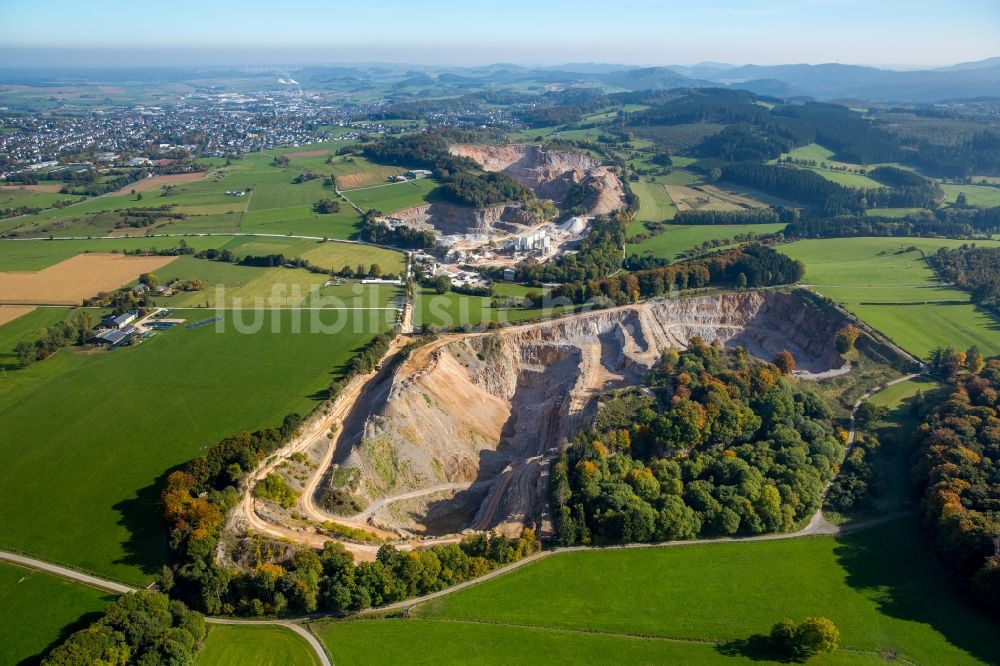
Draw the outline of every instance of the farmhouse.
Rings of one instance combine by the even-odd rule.
[[[116,330],[120,330],[126,327],[138,317],[138,311],[131,311],[118,315],[110,315],[103,317],[98,328]]]

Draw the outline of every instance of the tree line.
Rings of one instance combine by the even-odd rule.
[[[997,406],[1000,402],[1000,360],[991,360],[977,371],[953,376],[948,399],[925,413],[915,436],[916,449],[913,458],[913,475],[922,496],[921,508],[924,523],[932,536],[934,545],[942,561],[966,582],[974,593],[995,611],[1000,611],[1000,520],[996,511],[1000,505],[1000,424]]]
[[[779,215],[779,211],[771,208],[752,208],[739,210],[690,210],[678,211],[670,224],[689,225],[732,225],[778,223],[784,215]]]
[[[726,350],[693,338],[687,351],[666,350],[661,364],[647,375],[646,390],[621,393],[605,400],[592,427],[581,433],[553,467],[551,488],[560,543],[598,544],[687,539],[700,536],[750,534],[788,530],[818,508],[825,483],[834,474],[844,446],[844,436],[835,434],[830,410],[821,399],[784,379],[778,367],[753,359],[745,349]]]
[[[963,245],[962,247],[950,250],[942,248],[926,259],[943,280],[954,284],[961,289],[971,292],[971,300],[1000,312],[1000,248]]]
[[[564,299],[574,303],[592,302],[609,305],[632,303],[644,298],[658,297],[676,290],[696,289],[711,286],[734,286],[740,288],[756,288],[797,282],[802,278],[805,269],[802,263],[763,245],[749,245],[666,266],[608,277],[566,282],[550,290],[550,299]]]

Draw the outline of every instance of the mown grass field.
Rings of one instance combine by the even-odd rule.
[[[259,626],[211,625],[201,653],[197,655],[196,666],[312,666],[319,663],[313,651],[305,640],[288,629],[277,627]]]
[[[523,627],[500,625],[488,622],[428,619],[419,618],[373,621],[363,620],[313,625],[336,662],[361,666],[391,664],[405,664],[409,666],[435,666],[439,664],[573,664],[628,664],[643,665],[682,664],[719,664],[723,659],[711,643],[642,639],[625,636],[604,635],[587,631],[570,631],[546,627]],[[736,657],[724,661],[735,664],[752,664],[752,659]],[[381,646],[379,650],[371,650],[372,644]],[[828,660],[816,660],[816,663],[833,663]],[[875,663],[859,659],[856,663]]]
[[[995,663],[1000,657],[997,623],[978,613],[942,572],[923,542],[915,520],[907,518],[842,537],[816,537],[767,542],[725,543],[667,548],[595,551],[560,554],[410,610],[411,620],[355,621],[320,625],[319,632],[337,663],[410,663],[415,652],[422,663],[461,663],[467,655],[485,661],[489,652],[505,645],[515,655],[530,654],[543,661],[548,657],[594,662],[616,650],[630,658],[610,661],[648,663],[682,661],[723,663],[743,657],[738,647],[725,643],[748,638],[784,618],[829,617],[841,632],[841,650],[810,663],[880,663],[884,657],[917,663],[936,664]],[[392,643],[397,638],[419,650],[373,655],[366,646]]]
[[[849,187],[861,189],[877,189],[886,186],[865,175],[843,171],[837,171],[815,167],[799,167],[816,173],[828,180],[835,183]]]
[[[472,296],[450,292],[439,296],[434,289],[420,287],[414,300],[413,325],[446,328],[473,326],[495,322],[506,324],[544,316],[555,316],[569,311],[567,306],[552,307],[548,312],[543,308],[525,308],[521,307],[501,308],[491,308],[491,298]],[[529,291],[543,292],[543,289],[533,289],[517,285],[497,284],[496,289],[497,296],[522,297]]]
[[[980,207],[995,207],[1000,206],[1000,187],[996,187],[977,185],[964,185],[942,184],[941,187],[945,194],[945,201],[948,203],[954,203],[959,193],[965,193],[969,205]]]
[[[1000,321],[986,311],[973,305],[967,292],[940,286],[923,256],[934,252],[940,247],[958,247],[963,241],[943,239],[895,238],[850,238],[800,241],[783,246],[781,251],[807,264],[804,282],[846,307],[908,351],[923,358],[937,346],[954,346],[964,350],[975,344],[986,355],[1000,354]],[[996,245],[995,241],[980,242]]]
[[[389,326],[368,313],[266,311],[250,313],[227,313],[222,334],[213,325],[164,331],[138,346],[85,354],[69,348],[24,370],[7,369],[0,381],[0,414],[4,415],[0,436],[0,502],[5,508],[4,530],[0,530],[0,548],[16,549],[135,584],[148,584],[166,557],[166,529],[158,518],[160,485],[167,472],[202,453],[204,447],[234,432],[275,425],[289,412],[307,413],[324,395],[327,385],[366,342]],[[39,309],[0,328],[0,350],[10,350],[40,319],[53,316],[48,309]],[[214,310],[180,310],[175,314],[194,322],[214,316]],[[237,316],[246,331],[257,318],[261,325],[259,332],[240,332]],[[291,333],[296,316],[301,322],[301,333]],[[320,333],[313,320],[329,327]]]
[[[100,613],[113,598],[99,590],[16,565],[0,563],[0,664],[35,664],[42,653],[73,631],[86,626],[92,614]]]
[[[348,191],[344,194],[356,205],[364,211],[375,209],[387,214],[397,210],[426,203],[438,184],[433,178],[422,178],[416,180]]]
[[[671,219],[676,215],[676,208],[673,204],[662,183],[658,182],[649,182],[645,179],[630,184],[632,190],[639,199],[639,210],[635,218],[641,221],[661,221]]]
[[[772,233],[782,230],[786,225],[782,223],[772,224],[736,225],[665,225],[663,232],[639,243],[630,243],[625,246],[626,253],[648,254],[673,260],[679,257],[682,252],[698,246],[707,241],[727,239],[731,239],[738,235],[750,233],[763,234]],[[645,230],[641,225],[635,225],[637,233]]]
[[[372,246],[344,243],[334,243],[328,242],[314,245],[299,255],[316,265],[330,269],[338,270],[346,266],[354,267],[362,265],[367,268],[374,264],[378,265],[383,274],[402,274],[406,265],[406,256],[401,252]]]
[[[33,190],[12,186],[0,186],[0,210],[11,208],[15,209],[23,207],[32,208],[46,208],[57,202],[77,201],[83,198],[75,195]]]

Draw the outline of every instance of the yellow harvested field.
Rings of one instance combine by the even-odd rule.
[[[207,174],[200,172],[193,173],[162,175],[144,179],[126,186],[115,192],[114,194],[121,195],[129,194],[133,190],[140,192],[159,188],[166,185],[177,185],[198,180]]]
[[[175,257],[140,256],[106,253],[89,253],[78,255],[42,270],[33,272],[0,272],[0,304],[27,305],[74,305],[102,291],[111,291],[136,279],[140,274],[157,270],[173,261]]]
[[[724,191],[712,185],[700,184],[691,186],[669,185],[664,186],[669,196],[679,211],[692,210],[707,210],[722,211],[766,207],[765,203],[731,192]]]
[[[0,326],[34,310],[36,308],[32,306],[0,306]]]

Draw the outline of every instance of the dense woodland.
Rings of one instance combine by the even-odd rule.
[[[750,534],[788,530],[818,508],[824,484],[833,475],[843,451],[843,438],[835,435],[830,410],[822,400],[784,379],[778,367],[755,360],[743,348],[725,351],[695,338],[686,352],[667,351],[647,380],[647,388],[618,394],[605,401],[592,428],[580,434],[552,470],[552,490],[560,543],[615,543],[686,539],[700,536]]]
[[[123,595],[111,602],[99,619],[71,634],[41,661],[44,666],[114,665],[135,664],[139,666],[180,666],[193,664],[207,633],[205,620],[200,613],[189,610],[185,604],[158,592],[139,591]]]
[[[977,210],[938,209],[930,213],[924,212],[899,218],[881,217],[874,211],[861,215],[842,215],[825,218],[803,218],[788,224],[784,230],[785,238],[825,238],[863,236],[974,238],[991,235],[1000,231],[1000,208]]]
[[[686,210],[678,211],[670,224],[687,225],[728,225],[751,224],[766,224],[784,221],[778,211],[768,208],[753,208],[740,210]]]
[[[429,132],[419,134],[387,137],[367,145],[364,150],[366,156],[375,161],[390,164],[431,169],[443,183],[438,192],[441,196],[458,204],[480,207],[510,201],[530,201],[534,199],[533,192],[502,173],[483,173],[478,165],[469,158],[451,155],[448,150],[448,142],[442,134]]]
[[[913,477],[922,492],[922,509],[924,522],[933,536],[934,544],[943,562],[966,581],[980,598],[996,610],[1000,609],[1000,452],[1000,361],[992,360],[982,368],[969,368],[980,372],[954,376],[950,395],[946,401],[930,410],[916,434],[916,452],[914,458]]]
[[[970,291],[972,301],[984,305],[1000,312],[1000,248],[988,247],[963,246],[952,251],[941,247],[937,253],[928,257],[929,262],[943,280],[954,284],[960,288]]]

